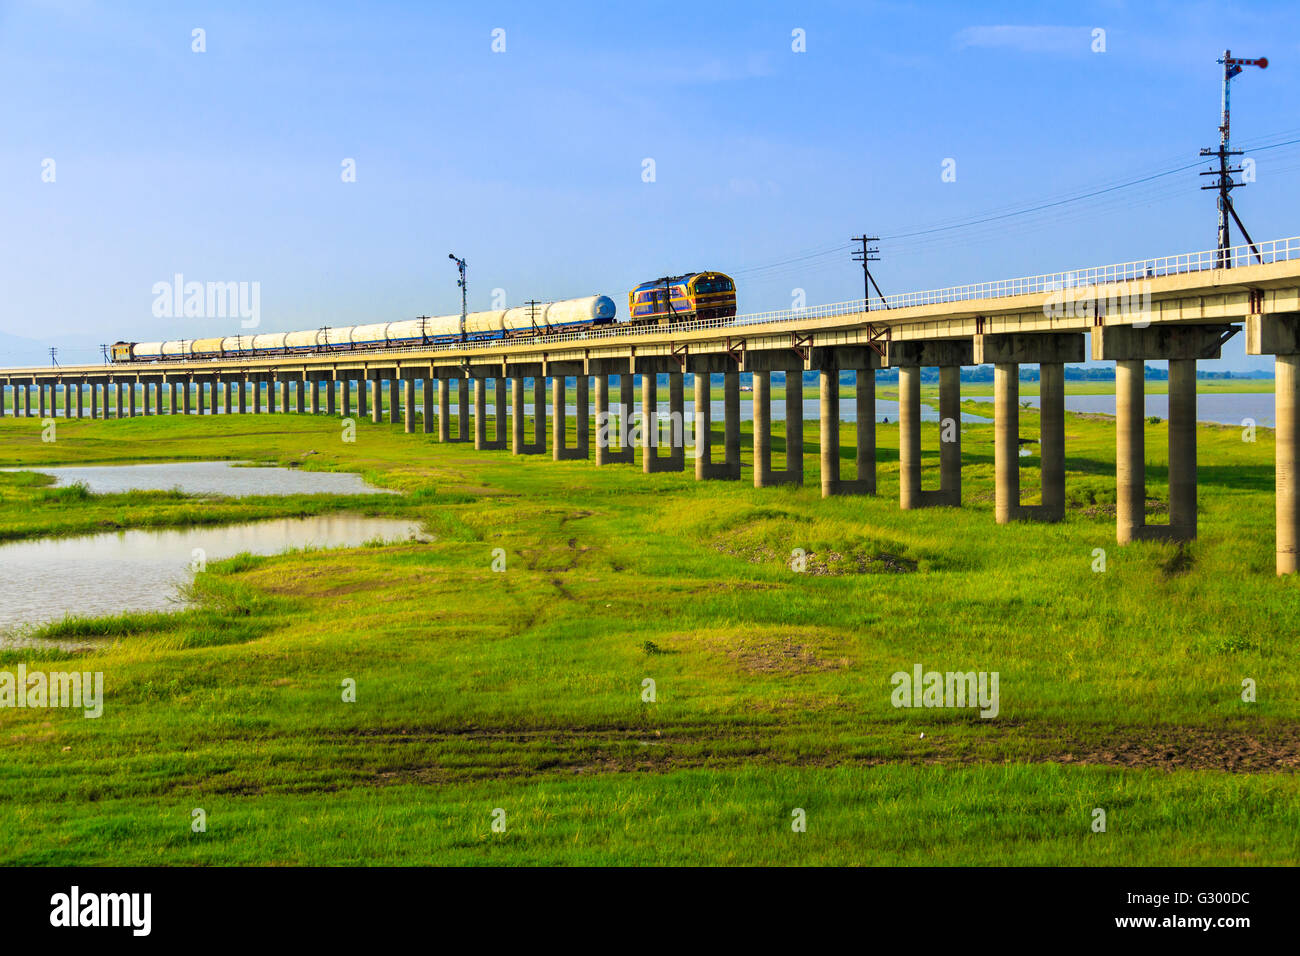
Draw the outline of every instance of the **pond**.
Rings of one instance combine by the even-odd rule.
[[[267,496],[299,494],[325,494],[348,495],[397,493],[370,485],[358,475],[350,473],[321,472],[275,467],[249,467],[236,462],[222,461],[201,461],[99,466],[28,467],[23,469],[53,476],[56,488],[82,482],[91,493],[102,494],[147,490],[177,490],[194,495]]]
[[[244,552],[262,555],[277,554],[291,549],[357,547],[371,540],[407,540],[419,534],[419,521],[346,515],[275,519],[236,525],[157,531],[133,530],[84,536],[21,541],[0,545],[0,580],[5,581],[5,597],[0,603],[0,647],[21,645],[23,630],[70,615],[99,616],[134,611],[176,610],[184,607],[179,588],[191,581],[196,555],[211,563]]]

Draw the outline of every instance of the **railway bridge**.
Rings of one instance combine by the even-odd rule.
[[[695,427],[694,471],[697,479],[740,479],[740,372],[752,373],[754,486],[803,482],[803,371],[820,371],[821,490],[824,496],[876,493],[875,371],[895,367],[899,373],[900,507],[961,506],[960,427],[947,427],[941,442],[938,488],[922,489],[920,369],[938,367],[940,425],[960,421],[960,368],[972,364],[994,365],[996,522],[1061,520],[1065,510],[1064,365],[1084,360],[1087,334],[1093,359],[1116,362],[1117,540],[1191,539],[1197,528],[1196,364],[1219,356],[1223,342],[1245,327],[1247,353],[1276,356],[1276,550],[1278,574],[1297,572],[1300,535],[1300,417],[1300,241],[1298,237],[1238,247],[795,310],[638,328],[613,327],[457,345],[90,366],[0,369],[0,384],[12,386],[15,415],[48,417],[61,397],[66,417],[183,413],[256,413],[280,410],[383,418],[385,386],[392,421],[431,434],[436,420],[439,439],[532,455],[547,453],[547,381],[551,381],[551,453],[556,460],[590,458],[598,465],[636,462],[634,441],[640,441],[644,472],[685,470],[686,428],[652,428],[654,421],[682,422],[686,376],[693,376]],[[1145,522],[1144,362],[1169,361],[1169,523]],[[1040,366],[1041,505],[1020,504],[1018,368],[1024,363]],[[856,377],[856,476],[840,476],[839,375],[848,370]],[[785,373],[785,469],[772,469],[771,373]],[[722,377],[723,439],[720,448],[710,447],[713,377]],[[640,376],[642,428],[624,428]],[[576,382],[575,436],[567,435],[566,386]],[[533,441],[526,441],[526,380],[534,388]],[[611,428],[611,378],[618,382],[618,424]],[[662,413],[657,378],[667,374],[667,414]],[[594,378],[597,441],[591,442],[591,382]],[[486,410],[493,391],[493,422]]]

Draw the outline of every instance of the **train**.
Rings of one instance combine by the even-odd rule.
[[[118,340],[110,348],[110,362],[117,364],[204,360],[436,346],[522,338],[541,339],[560,333],[605,327],[618,323],[616,302],[608,296],[597,294],[573,299],[467,313],[462,331],[460,314],[335,328],[138,343]],[[643,283],[629,293],[629,326],[735,315],[735,286],[730,277],[718,272],[700,272]]]

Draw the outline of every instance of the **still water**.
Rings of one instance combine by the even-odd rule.
[[[176,462],[149,464],[101,466],[37,467],[27,469],[56,477],[56,487],[83,482],[91,493],[103,494],[142,490],[178,490],[193,495],[264,496],[299,494],[391,494],[396,492],[371,486],[358,475],[349,473],[316,472],[274,467],[241,467],[236,463],[219,461],[215,462]]]
[[[12,644],[23,629],[69,615],[98,616],[134,611],[174,610],[183,607],[178,587],[191,581],[196,548],[208,563],[245,552],[266,556],[300,548],[357,547],[373,539],[406,540],[419,534],[420,523],[407,520],[344,515],[266,520],[241,525],[161,531],[134,530],[77,537],[21,541],[0,545],[0,579],[6,583],[0,602],[0,647]]]
[[[1199,394],[1197,400],[1197,417],[1198,421],[1235,425],[1242,425],[1244,419],[1252,419],[1258,426],[1271,427],[1275,425],[1274,393],[1252,393]],[[1092,395],[1068,395],[1064,396],[1066,410],[1076,412],[1115,415],[1116,400],[1114,394]],[[1145,416],[1155,416],[1167,419],[1169,411],[1168,394],[1145,394]],[[1021,401],[1030,403],[1031,407],[1038,408],[1039,396],[1022,396]],[[978,397],[975,401],[993,403],[993,397]]]
[[[876,422],[898,422],[899,403],[878,398],[876,402]],[[840,418],[842,423],[856,422],[856,398],[840,398]],[[803,417],[806,422],[818,421],[820,417],[820,399],[804,399],[803,404]],[[752,421],[753,415],[752,393],[741,393],[740,415],[741,421]],[[786,414],[784,398],[770,402],[771,421],[784,421]],[[716,424],[722,423],[725,412],[724,401],[716,400],[710,403],[711,420]],[[937,407],[921,403],[921,421],[936,422],[940,420]],[[963,412],[961,418],[963,422],[984,423],[991,422],[992,418]],[[688,423],[694,420],[694,401],[685,400],[683,404],[683,414]],[[660,415],[666,415],[668,411],[667,396],[662,388],[658,407]],[[577,416],[576,405],[566,405],[566,415]],[[631,410],[640,416],[642,406],[638,400]],[[528,414],[532,414],[532,403],[526,405]],[[489,414],[496,414],[490,404],[488,410]],[[616,404],[617,398],[611,394],[611,402]],[[591,407],[594,417],[594,402]]]

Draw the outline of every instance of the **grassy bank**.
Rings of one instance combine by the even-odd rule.
[[[1245,444],[1239,428],[1200,428],[1201,537],[1190,545],[1114,544],[1114,426],[1103,418],[1067,417],[1069,517],[1059,526],[993,523],[991,425],[963,428],[965,508],[899,513],[896,426],[879,427],[879,497],[820,499],[815,422],[805,430],[807,487],[759,490],[740,484],[480,451],[361,421],[350,444],[334,419],[280,415],[60,423],[56,443],[41,442],[39,422],[0,420],[0,466],[224,457],[357,472],[406,496],[198,501],[171,494],[97,496],[59,490],[31,476],[0,473],[0,535],[11,537],[349,510],[422,519],[434,542],[228,560],[198,576],[194,611],[52,625],[46,635],[91,637],[103,646],[74,663],[105,675],[104,715],[94,721],[64,710],[0,709],[0,823],[10,835],[0,860],[30,863],[1147,863],[1290,863],[1300,855],[1298,583],[1273,576],[1272,433]],[[969,709],[893,708],[891,675],[920,663],[928,670],[998,671],[1000,713],[987,721]],[[1148,425],[1149,511],[1157,522],[1167,501],[1164,423]],[[66,670],[71,654],[9,650],[0,667]],[[926,487],[937,479],[938,427],[925,428]],[[852,426],[844,427],[842,457],[852,476]],[[1028,502],[1038,460],[1022,458]],[[1107,810],[1107,833],[1091,832],[1094,809]],[[807,811],[807,833],[791,832],[794,809]],[[807,554],[807,573],[790,570],[794,548]],[[1037,414],[1022,413],[1023,435],[1037,435]],[[194,809],[206,811],[207,832],[191,831]],[[1257,702],[1241,701],[1244,679],[1258,686]],[[493,810],[503,810],[506,832],[492,832]]]

